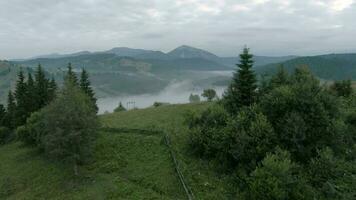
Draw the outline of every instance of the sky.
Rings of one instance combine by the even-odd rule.
[[[243,46],[247,45],[254,54],[274,56],[285,55],[313,55],[329,53],[335,53],[356,52],[356,0],[60,0],[0,0],[0,59],[24,58],[39,55],[53,53],[70,53],[84,50],[99,51],[110,49],[114,47],[126,47],[159,50],[166,52],[184,44],[204,49],[220,56],[234,56],[238,54]]]

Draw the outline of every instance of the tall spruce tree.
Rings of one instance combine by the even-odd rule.
[[[89,79],[89,76],[85,69],[82,69],[81,75],[80,78],[80,83],[79,85],[81,89],[90,99],[93,103],[94,108],[96,111],[97,113],[98,109],[96,102],[98,100],[95,98],[95,94],[92,88],[91,87]]]
[[[29,115],[27,111],[27,98],[26,94],[27,88],[25,81],[25,77],[22,69],[21,68],[18,74],[18,80],[17,80],[14,94],[17,106],[16,107],[15,115],[16,117],[16,123],[15,121],[16,126],[20,126],[26,123],[26,119]]]
[[[241,63],[237,64],[238,68],[236,72],[234,73],[232,82],[228,88],[224,95],[224,99],[223,103],[227,110],[232,114],[236,114],[241,107],[246,106],[250,106],[254,102],[256,97],[257,81],[254,73],[252,69],[253,65],[253,55],[249,53],[249,48],[245,47],[242,54],[240,54],[240,62]]]
[[[10,89],[8,94],[7,105],[7,107],[6,114],[4,122],[7,128],[8,127],[10,129],[14,129],[16,126],[16,108],[16,104],[15,99],[13,94]]]
[[[48,80],[45,76],[45,74],[40,64],[39,64],[37,69],[35,73],[35,85],[36,103],[36,110],[40,109],[47,105],[49,103],[48,92]]]
[[[26,90],[26,108],[27,112],[29,115],[33,112],[36,111],[36,106],[33,106],[37,104],[36,99],[36,92],[35,83],[34,81],[31,73],[28,73],[28,76],[26,84],[27,89]]]
[[[58,87],[55,81],[54,77],[52,77],[49,83],[48,91],[48,95],[49,101],[55,100],[54,99],[56,96],[56,92]]]
[[[67,73],[65,77],[65,81],[73,83],[73,85],[78,85],[78,80],[76,75],[74,71],[73,73],[73,69],[71,63],[68,63],[67,69]]]

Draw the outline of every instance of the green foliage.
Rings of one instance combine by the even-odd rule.
[[[4,106],[5,105],[0,104],[0,126],[5,126],[5,120],[6,114],[6,110]]]
[[[121,102],[120,102],[117,108],[114,109],[114,112],[121,112],[126,111],[126,109],[122,104]]]
[[[68,63],[67,69],[67,73],[65,77],[65,82],[69,82],[74,85],[78,85],[78,79],[75,73],[76,72],[73,72],[72,64],[70,63]]]
[[[199,95],[190,94],[189,98],[189,102],[192,103],[196,103],[200,102],[200,98]]]
[[[82,73],[81,73],[79,85],[81,89],[91,100],[93,104],[93,106],[97,113],[98,109],[97,104],[96,105],[97,98],[96,100],[95,95],[93,89],[92,90],[91,85],[89,80],[89,76],[85,69],[82,69]]]
[[[281,86],[274,89],[263,97],[260,104],[263,111],[267,116],[269,120],[272,124],[279,138],[281,147],[291,152],[294,158],[296,158],[300,161],[305,161],[316,155],[317,149],[325,145],[333,145],[333,141],[338,140],[338,136],[336,123],[339,119],[340,113],[339,107],[340,105],[338,101],[324,89],[320,86],[318,81],[305,69],[297,69],[295,73],[292,77],[293,84]]]
[[[224,109],[220,105],[216,105],[204,111],[201,115],[195,115],[192,113],[186,120],[186,121],[191,129],[191,146],[195,152],[196,152],[207,157],[220,157],[218,156],[224,157],[228,150],[225,142],[228,142],[228,134],[225,134],[224,128],[227,124],[228,115]]]
[[[216,91],[213,89],[205,89],[202,94],[202,96],[206,98],[209,102],[213,100],[217,97]]]
[[[239,167],[244,168],[249,171],[255,168],[258,163],[264,158],[266,153],[272,151],[276,145],[277,137],[273,130],[272,126],[268,121],[266,117],[256,106],[252,106],[241,110],[236,117],[230,120],[227,127],[227,131],[231,137],[229,143],[229,151],[235,162]]]
[[[256,98],[257,81],[254,72],[252,71],[253,63],[253,55],[249,53],[249,49],[244,47],[242,55],[240,53],[240,62],[241,63],[237,64],[238,68],[233,76],[232,82],[229,86],[224,96],[224,105],[229,112],[235,115],[241,107],[246,106],[250,106],[255,102]]]
[[[303,67],[296,69],[292,75],[287,75],[283,68],[265,84],[258,101],[254,106],[240,107],[238,112],[227,115],[224,109],[213,111],[209,109],[197,115],[191,115],[187,120],[189,125],[192,150],[210,160],[219,162],[221,166],[225,166],[223,160],[233,164],[226,169],[227,173],[235,170],[239,197],[243,196],[248,199],[352,199],[355,195],[355,176],[351,175],[355,173],[356,142],[356,99],[354,95],[340,98],[329,90],[320,84],[319,80],[315,78],[307,68]],[[278,150],[273,154],[277,146],[285,151]]]
[[[9,90],[7,104],[7,108],[5,117],[4,122],[7,128],[8,127],[10,129],[14,129],[16,126],[16,104],[14,96],[12,92],[10,91]]]
[[[67,82],[58,97],[51,104],[41,111],[43,116],[43,122],[45,125],[43,129],[44,134],[41,140],[46,154],[52,158],[73,163],[75,168],[76,165],[86,161],[91,152],[92,144],[96,136],[96,132],[98,127],[98,123],[95,110],[92,105],[92,103],[88,96],[81,91],[78,87],[72,84],[72,82]],[[75,169],[75,173],[77,173],[76,168]]]
[[[36,99],[37,101],[36,88],[35,81],[34,81],[31,73],[28,73],[28,76],[26,86],[26,101],[25,99],[26,107],[26,112],[28,116],[33,112],[36,111],[37,107],[36,106],[37,104]]]
[[[22,69],[21,69],[18,74],[18,79],[17,81],[15,90],[14,95],[16,102],[17,106],[15,112],[15,116],[16,120],[15,122],[16,126],[20,126],[24,124],[26,122],[26,118],[27,118],[29,114],[27,111],[27,90],[26,92],[27,88],[25,81],[25,77],[23,73]]]
[[[309,199],[313,199],[313,197],[310,189],[302,179],[296,175],[298,166],[294,163],[292,161],[288,152],[277,149],[276,153],[268,153],[262,161],[260,166],[253,171],[248,179],[248,191],[246,192],[245,199],[258,200],[268,200],[272,199],[277,200],[291,199],[292,200]]]
[[[352,95],[353,91],[352,84],[351,85],[351,80],[342,80],[340,81],[335,81],[333,85],[331,86],[331,90],[335,92],[336,94],[336,95],[344,97],[350,97]]]
[[[49,96],[48,91],[49,80],[46,77],[41,65],[38,65],[37,69],[35,72],[35,82],[34,86],[36,101],[35,101],[37,105],[35,110],[38,110],[49,104],[50,100]]]
[[[58,88],[57,83],[56,83],[54,78],[52,77],[49,83],[48,88],[48,95],[49,101],[51,101],[55,99],[57,90]]]
[[[42,140],[46,130],[45,123],[44,125],[45,121],[43,119],[46,117],[42,111],[38,111],[40,112],[34,112],[27,120],[26,124],[17,128],[16,131],[16,135],[18,140],[22,141],[23,143],[27,145],[39,147],[42,151],[43,149],[43,144]]]

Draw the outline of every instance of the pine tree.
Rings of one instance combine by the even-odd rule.
[[[46,79],[45,74],[41,66],[42,65],[39,65],[35,73],[35,87],[36,101],[37,105],[36,106],[36,110],[38,110],[42,108],[49,103],[48,92],[48,79]]]
[[[232,114],[236,114],[241,107],[245,106],[249,106],[255,101],[256,95],[257,83],[255,75],[251,68],[253,67],[253,55],[249,53],[249,49],[245,47],[242,54],[240,54],[240,63],[236,65],[238,66],[237,72],[234,73],[232,82],[228,88],[224,95],[224,104],[227,110]]]
[[[26,119],[29,115],[29,113],[27,113],[27,98],[26,93],[27,89],[25,81],[25,77],[23,72],[21,68],[18,74],[18,78],[14,94],[17,106],[16,107],[15,115],[16,117],[16,123],[15,121],[16,126],[20,126],[26,123]]]
[[[281,65],[278,70],[278,71],[272,78],[270,82],[272,88],[279,87],[277,86],[285,85],[289,83],[289,76],[287,72],[285,70],[283,65]]]
[[[10,90],[8,94],[7,107],[6,114],[4,122],[5,122],[6,127],[8,127],[10,129],[14,129],[16,126],[15,122],[16,118],[15,111],[16,113],[16,106],[15,99],[12,92]]]
[[[72,82],[73,85],[78,85],[78,80],[76,75],[74,71],[73,73],[73,69],[71,63],[68,63],[67,72],[66,76],[65,77],[65,81],[70,82]]]
[[[82,71],[80,79],[80,87],[81,89],[85,94],[89,96],[89,97],[93,103],[95,110],[98,111],[98,108],[96,104],[97,98],[96,100],[95,95],[93,89],[91,87],[89,79],[89,76],[85,69],[82,69]]]
[[[53,76],[49,83],[48,91],[48,95],[49,101],[55,100],[54,99],[56,96],[56,92],[58,87],[55,81],[55,80]]]
[[[6,111],[4,105],[2,104],[0,104],[0,127],[5,126],[4,121],[6,115]]]
[[[35,83],[34,81],[31,73],[28,73],[28,76],[26,86],[27,87],[26,92],[26,109],[28,114],[29,112],[29,116],[32,112],[36,111],[36,106],[33,106],[37,104],[36,100],[36,96]]]

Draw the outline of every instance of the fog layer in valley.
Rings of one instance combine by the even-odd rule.
[[[126,95],[114,97],[102,98],[98,100],[99,114],[101,114],[107,111],[111,112],[118,106],[119,102],[122,102],[123,106],[129,109],[135,108],[144,108],[152,106],[154,102],[161,102],[173,104],[188,103],[190,94],[197,94],[201,95],[204,89],[199,87],[193,86],[192,81],[182,81],[178,82],[173,82],[163,90],[156,94],[131,95]],[[216,90],[218,96],[221,97],[223,93],[226,88],[224,87],[210,87]],[[200,96],[202,101],[204,98]]]

